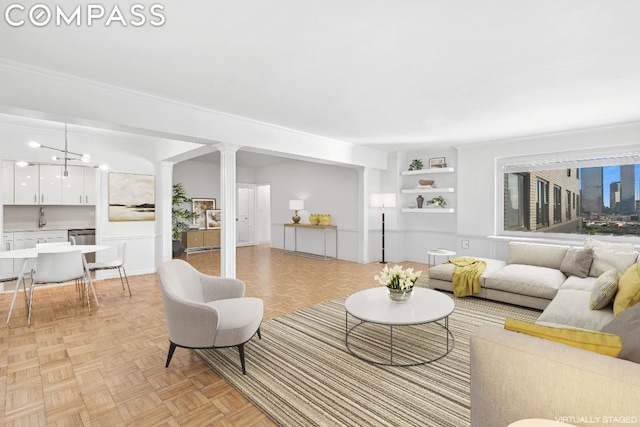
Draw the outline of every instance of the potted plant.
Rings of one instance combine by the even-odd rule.
[[[409,171],[420,170],[424,169],[423,168],[423,164],[422,160],[418,159],[413,159],[409,166]]]
[[[442,196],[437,196],[427,201],[427,206],[438,206],[443,208],[446,206],[446,202]]]
[[[191,210],[183,207],[184,204],[191,203],[191,198],[187,197],[183,186],[180,182],[173,185],[172,206],[172,247],[173,257],[181,256],[185,249],[180,239],[182,232],[187,231],[189,226],[198,215]]]

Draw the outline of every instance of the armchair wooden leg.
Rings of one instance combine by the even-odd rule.
[[[237,346],[239,353],[241,363],[242,371],[243,375],[246,374],[245,363],[244,344],[241,344]]]
[[[257,330],[257,334],[259,338],[260,340],[261,338],[261,332],[259,327]]]
[[[172,358],[174,352],[176,348],[176,344],[170,342],[170,349],[169,347],[168,355],[165,367],[168,367]]]

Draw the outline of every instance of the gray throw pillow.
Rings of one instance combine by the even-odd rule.
[[[593,259],[593,249],[589,248],[583,249],[571,248],[567,250],[561,264],[560,269],[565,275],[570,276],[572,275],[580,278],[584,278],[588,276]]]
[[[616,269],[611,269],[600,275],[594,284],[590,298],[590,309],[597,310],[604,308],[614,299],[618,286],[619,275]]]
[[[619,335],[622,341],[622,350],[617,358],[628,360],[636,363],[640,363],[640,304],[637,304],[622,312],[602,328],[602,332]]]

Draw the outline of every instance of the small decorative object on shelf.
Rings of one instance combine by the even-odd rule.
[[[389,298],[394,302],[404,303],[411,297],[414,285],[417,280],[421,275],[421,271],[415,272],[410,268],[403,270],[402,266],[397,264],[391,268],[385,266],[379,275],[373,277],[382,285],[387,287],[389,292]]]
[[[437,196],[427,201],[427,206],[438,207],[444,208],[446,206],[446,202],[442,196]]]
[[[422,195],[419,195],[416,200],[417,202],[417,206],[418,208],[422,208],[423,206],[424,199]]]
[[[417,182],[419,183],[419,187],[432,188],[434,185],[434,180],[429,180],[421,179]]]
[[[332,218],[330,214],[318,214],[319,224],[320,225],[330,225],[331,223]]]
[[[310,214],[309,216],[309,220],[310,224],[315,225],[330,225],[332,220],[332,216],[329,214]]]
[[[418,170],[422,170],[424,166],[422,160],[418,159],[413,159],[409,166],[409,171]]]
[[[429,168],[446,168],[447,166],[444,157],[439,157],[437,158],[430,158],[429,161]]]

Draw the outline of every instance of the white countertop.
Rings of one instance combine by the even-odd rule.
[[[55,224],[57,223],[48,224],[44,227],[40,228],[35,224],[30,223],[28,224],[5,224],[2,232],[13,232],[36,231],[65,231],[70,229],[74,229],[95,228],[95,224]]]

